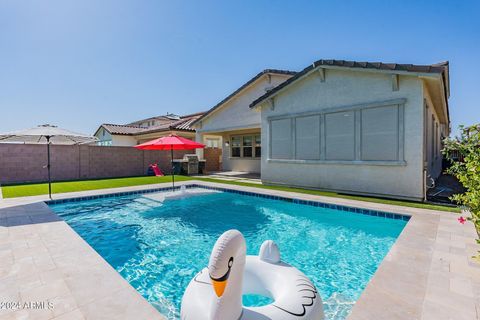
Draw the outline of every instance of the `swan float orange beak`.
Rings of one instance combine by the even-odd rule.
[[[227,280],[221,281],[212,280],[212,284],[215,292],[217,296],[218,297],[220,298],[223,294],[225,290],[227,284]]]
[[[217,297],[222,297],[225,291],[230,273],[233,263],[233,257],[231,257],[228,262],[228,270],[224,275],[219,278],[215,278],[210,275],[210,279],[212,280],[212,284]]]

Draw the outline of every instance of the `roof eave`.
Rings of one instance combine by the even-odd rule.
[[[110,133],[103,125],[104,124],[100,125],[93,135],[93,136],[97,136],[96,135],[100,130],[101,128],[105,128],[103,129]]]
[[[204,120],[217,111],[224,105],[236,96],[240,94],[249,88],[253,85],[264,76],[271,74],[274,75],[294,76],[297,72],[283,70],[282,72],[272,69],[265,69],[245,83],[231,94],[217,104],[209,110],[204,113],[201,117],[192,122],[191,126],[195,127],[199,123]]]
[[[381,69],[356,67],[348,66],[340,66],[321,64],[318,61],[307,67],[296,75],[291,78],[278,86],[276,88],[260,97],[251,103],[249,107],[252,109],[256,109],[262,105],[268,100],[273,98],[279,94],[287,88],[291,84],[308,76],[312,73],[318,69],[322,68],[327,69],[334,69],[353,70],[363,72],[371,72],[378,73],[395,74],[412,76],[433,77],[439,77],[443,75],[446,69],[440,70],[443,68],[438,66],[439,70],[438,71],[426,72],[419,72],[400,70],[394,70],[396,69],[389,70]]]

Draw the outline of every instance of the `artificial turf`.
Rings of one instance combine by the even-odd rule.
[[[140,177],[114,178],[110,179],[82,180],[59,182],[52,182],[52,193],[62,193],[101,189],[144,185],[171,182],[171,176],[163,176],[159,177],[151,176],[144,176]],[[36,183],[34,184],[23,184],[2,186],[2,193],[4,198],[22,197],[29,196],[48,194],[48,183]],[[175,181],[181,181],[190,180],[192,179],[184,176],[175,176]]]

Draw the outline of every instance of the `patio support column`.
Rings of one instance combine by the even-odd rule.
[[[196,134],[195,138],[195,142],[202,143],[202,144],[204,143],[203,138],[203,134],[197,131]],[[204,150],[203,148],[200,148],[196,149],[196,154],[200,160],[203,160],[204,158]]]

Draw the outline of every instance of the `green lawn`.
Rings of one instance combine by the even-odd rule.
[[[454,207],[432,204],[398,200],[394,200],[379,198],[349,195],[323,191],[279,186],[269,186],[245,182],[220,180],[211,178],[194,178],[197,180],[234,185],[238,185],[272,190],[276,190],[331,197],[349,199],[378,203],[426,209],[438,210],[454,212],[460,212],[460,209]],[[157,177],[149,176],[147,177],[138,177],[105,179],[62,182],[56,182],[52,184],[52,193],[60,193],[80,191],[100,189],[153,184],[158,183],[171,182],[171,176]],[[48,184],[42,183],[40,184],[29,184],[2,186],[3,197],[8,198],[48,194]],[[184,181],[193,180],[192,178],[184,176],[175,176],[175,181]]]
[[[145,177],[139,177],[117,178],[109,179],[87,180],[56,182],[52,183],[52,193],[61,193],[81,191],[90,190],[122,187],[144,185],[168,182],[171,182],[171,176],[165,176],[159,177],[151,176],[147,176]],[[2,186],[2,193],[4,198],[8,198],[30,196],[45,194],[48,194],[48,183],[38,183],[36,184],[22,184],[18,185]],[[175,181],[182,181],[191,180],[191,178],[180,176],[175,176]]]

